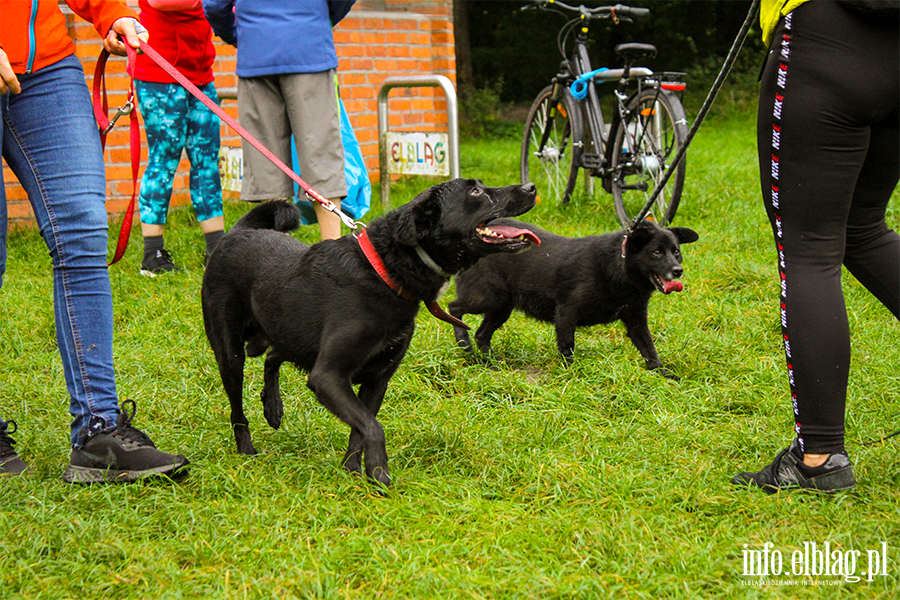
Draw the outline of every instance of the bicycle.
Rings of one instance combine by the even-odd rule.
[[[633,43],[619,44],[614,50],[623,60],[623,67],[592,69],[587,50],[589,25],[594,21],[631,22],[633,17],[647,16],[649,9],[619,5],[589,8],[582,5],[575,7],[556,0],[535,0],[521,9],[562,9],[579,13],[560,29],[556,42],[564,59],[551,84],[539,93],[528,114],[521,150],[521,178],[523,183],[533,182],[549,197],[564,204],[569,202],[577,184],[579,169],[585,173],[585,195],[594,199],[598,187],[612,194],[618,219],[626,227],[643,208],[688,134],[687,120],[678,93],[685,89],[684,72],[655,72],[634,64],[657,54],[652,44]],[[663,226],[674,219],[681,195],[686,170],[685,161],[681,160],[675,172],[661,190],[647,214]],[[615,103],[609,125],[604,121],[597,85],[618,81],[613,94]],[[576,27],[575,43],[570,56],[566,51],[569,36]]]

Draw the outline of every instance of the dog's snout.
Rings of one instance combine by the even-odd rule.
[[[522,184],[521,189],[525,192],[531,194],[536,192],[536,187],[534,183],[532,182],[528,182],[530,183]]]
[[[680,266],[677,266],[673,267],[672,272],[673,278],[679,278],[683,276],[683,268]]]

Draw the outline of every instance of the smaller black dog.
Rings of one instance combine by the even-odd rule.
[[[647,368],[673,379],[678,379],[663,368],[648,328],[647,308],[654,289],[666,294],[683,289],[677,279],[683,274],[680,244],[697,241],[699,235],[691,229],[680,227],[662,228],[651,222],[643,221],[628,239],[623,250],[624,231],[580,238],[569,238],[544,231],[533,225],[506,219],[502,223],[534,232],[541,240],[540,247],[515,255],[494,255],[486,257],[455,278],[457,299],[449,304],[449,313],[458,319],[467,314],[485,314],[475,336],[479,349],[486,354],[490,353],[492,336],[508,319],[514,307],[534,318],[555,324],[558,348],[569,365],[573,362],[574,334],[577,326],[586,326],[622,320],[630,339],[646,361]],[[471,344],[467,330],[455,326],[455,335],[460,347],[470,350]]]
[[[390,482],[383,428],[376,418],[391,378],[401,362],[409,346],[421,300],[432,307],[451,275],[468,268],[483,256],[499,252],[515,252],[541,242],[530,232],[494,224],[497,218],[521,215],[534,206],[536,194],[533,183],[495,188],[485,186],[478,180],[456,179],[433,186],[408,203],[375,220],[357,237],[349,235],[307,246],[285,233],[299,226],[299,211],[289,200],[262,203],[243,216],[220,241],[209,260],[203,279],[202,302],[205,329],[231,406],[231,422],[238,450],[247,455],[256,454],[243,406],[244,358],[266,354],[262,398],[265,420],[276,429],[281,425],[284,410],[279,387],[279,368],[287,361],[309,374],[307,385],[321,404],[352,428],[343,464],[348,471],[360,472],[364,457],[367,476],[388,486]]]

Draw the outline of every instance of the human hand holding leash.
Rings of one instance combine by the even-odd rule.
[[[127,52],[125,44],[139,50],[141,41],[147,42],[149,39],[149,34],[145,28],[136,19],[129,17],[124,17],[115,21],[112,27],[102,42],[104,49],[111,54],[122,56],[126,56]],[[124,42],[120,40],[120,36],[124,38]]]
[[[21,86],[10,64],[6,54],[0,47],[0,95],[4,95],[10,92],[17,94],[21,92]]]

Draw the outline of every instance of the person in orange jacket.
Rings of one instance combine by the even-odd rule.
[[[107,230],[105,167],[96,123],[83,70],[67,32],[65,18],[56,0],[0,0],[0,144],[2,155],[26,191],[53,263],[53,296],[57,343],[62,359],[72,418],[70,463],[63,475],[64,482],[79,483],[131,481],[148,474],[174,475],[185,470],[187,458],[159,451],[147,435],[131,425],[136,410],[132,400],[130,413],[119,408],[113,363],[113,314],[111,288],[106,264]],[[92,23],[102,38],[105,50],[124,56],[127,44],[137,49],[149,36],[123,0],[67,0],[67,5],[77,14]],[[0,476],[27,473],[27,466],[15,451],[10,434],[17,428],[14,422],[0,420]],[[7,219],[5,188],[0,185],[0,287],[5,270]],[[0,418],[8,419],[6,400],[0,395]]]

